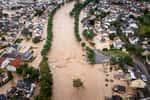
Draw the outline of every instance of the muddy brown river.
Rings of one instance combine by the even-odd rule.
[[[54,80],[53,93],[53,100],[104,100],[104,95],[107,94],[105,91],[104,87],[105,83],[105,77],[104,72],[100,71],[100,69],[103,70],[102,65],[97,65],[93,66],[86,63],[85,56],[82,55],[84,55],[84,51],[76,40],[74,33],[74,19],[69,16],[69,13],[72,9],[74,5],[74,2],[66,4],[58,10],[54,17],[53,26],[53,38],[52,47],[50,52],[48,56],[49,58],[49,63],[51,66],[52,71]],[[84,88],[78,89],[74,88],[73,86],[72,79],[77,77],[77,78],[81,78],[84,82]]]

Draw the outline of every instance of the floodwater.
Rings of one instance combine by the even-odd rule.
[[[81,47],[79,43],[76,40],[74,33],[74,20],[69,15],[69,13],[72,9],[74,5],[74,2],[66,4],[58,10],[54,17],[53,26],[53,39],[51,51],[50,51],[48,56],[49,58],[49,63],[51,66],[54,81],[53,90],[53,100],[104,100],[104,95],[108,93],[107,92],[104,88],[105,82],[105,75],[103,71],[103,66],[101,65],[96,65],[94,66],[87,64],[85,57],[85,52]],[[73,82],[71,81],[75,78],[81,78],[81,79],[84,83],[84,88],[77,89],[73,87]]]

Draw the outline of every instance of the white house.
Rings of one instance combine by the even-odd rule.
[[[8,59],[6,59],[2,62],[1,67],[3,69],[5,69],[8,65],[10,62],[10,60]]]

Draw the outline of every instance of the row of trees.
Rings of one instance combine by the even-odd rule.
[[[144,13],[145,14],[139,17],[138,18],[139,24],[139,28],[138,33],[140,37],[141,38],[145,37],[150,38],[150,11],[146,10],[145,9]]]
[[[78,1],[80,0],[78,0],[73,9],[70,13],[70,15],[74,17],[75,20],[74,25],[74,30],[77,41],[79,41],[80,43],[81,39],[79,31],[79,18],[81,10],[88,4],[93,1],[95,0],[86,0],[83,4]]]
[[[53,18],[58,8],[59,10],[60,6],[59,4],[49,15],[48,22],[47,33],[47,37],[46,42],[41,52],[41,53],[42,56],[46,56],[49,51],[50,47],[51,49],[53,35],[52,29],[53,25]]]
[[[74,17],[75,21],[74,22],[74,30],[77,41],[79,41],[80,43],[81,39],[79,32],[79,16],[82,8],[82,4],[78,3],[76,3],[73,9],[70,13],[70,15]]]
[[[52,91],[53,81],[51,70],[49,69],[48,58],[46,56],[48,53],[50,48],[51,48],[53,36],[52,27],[53,29],[53,18],[56,12],[60,7],[60,5],[58,5],[49,15],[48,22],[47,33],[47,37],[46,42],[41,52],[41,54],[43,57],[43,58],[39,66],[40,68],[40,91],[39,95],[34,99],[37,100],[51,100],[52,95]]]
[[[52,89],[53,81],[52,74],[49,68],[48,59],[47,57],[43,57],[43,60],[41,62],[39,68],[40,66],[40,77],[41,75],[40,80],[40,93],[36,98],[36,100],[51,100],[52,94]]]
[[[80,3],[79,0],[78,0],[73,9],[70,13],[70,16],[73,16],[75,20],[74,25],[74,31],[77,41],[81,42],[81,39],[79,31],[79,18],[81,10],[87,5],[91,2],[97,1],[95,0],[87,0],[83,3]],[[87,45],[83,42],[81,43],[82,47],[86,47],[87,57],[90,63],[93,64],[95,63],[95,54],[93,50],[90,48],[85,46]],[[91,31],[87,30],[86,29],[83,33],[85,38],[88,39],[92,39],[93,38],[95,34]]]
[[[95,54],[94,50],[90,49],[92,48],[86,47],[86,50],[87,54],[86,52],[88,60],[91,64],[95,64]]]

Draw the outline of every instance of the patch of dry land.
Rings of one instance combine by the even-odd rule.
[[[74,6],[74,2],[66,4],[58,10],[54,17],[53,24],[53,38],[52,47],[50,52],[48,56],[49,58],[49,63],[51,66],[54,81],[53,90],[53,100],[104,100],[104,96],[109,96],[112,94],[111,89],[111,87],[105,87],[105,80],[106,76],[104,72],[104,66],[100,64],[98,65],[91,65],[87,64],[85,56],[85,52],[81,47],[79,43],[76,40],[74,33],[74,19],[69,16],[69,12],[71,11]],[[84,88],[77,89],[73,87],[73,83],[72,81],[75,77],[80,78],[84,81]]]

